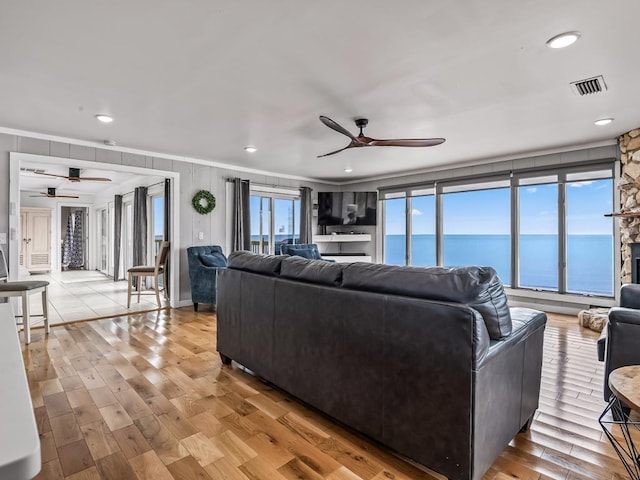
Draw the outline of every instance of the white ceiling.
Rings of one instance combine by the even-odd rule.
[[[315,178],[341,180],[394,173],[610,140],[640,125],[637,89],[640,84],[637,30],[640,7],[638,0],[587,1],[583,0],[401,0],[325,0],[317,2],[294,0],[192,0],[185,2],[152,0],[95,2],[83,0],[3,2],[0,15],[0,126],[85,140],[116,140],[118,145]],[[322,125],[317,118],[323,113],[355,133],[354,117],[369,117],[368,136],[379,138],[446,137],[446,144],[429,148],[358,148],[318,160],[316,156],[345,146],[348,139]],[[610,90],[605,93],[582,98],[571,93],[569,82],[602,74]],[[568,30],[580,30],[583,38],[565,50],[551,50],[544,45],[549,37]],[[112,125],[99,125],[93,115],[103,112],[112,114],[116,120]],[[592,121],[603,116],[616,117],[612,125],[597,128]],[[251,156],[242,149],[252,143],[259,151]]]

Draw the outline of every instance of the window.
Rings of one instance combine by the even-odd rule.
[[[280,245],[284,244],[299,243],[300,239],[300,201],[297,196],[263,192],[261,191],[250,196],[251,240],[252,251],[257,253],[274,254],[280,254]]]
[[[384,263],[391,265],[404,265],[407,263],[406,254],[406,227],[407,223],[406,216],[406,199],[403,193],[394,197],[388,196],[384,203]]]
[[[493,267],[504,284],[510,284],[511,280],[510,194],[510,188],[496,188],[468,191],[466,190],[442,194],[443,210],[443,264],[447,267],[453,267],[470,265],[489,266]],[[456,186],[454,190],[467,189],[473,186]],[[444,192],[450,191],[445,187]]]
[[[149,250],[150,254],[147,263],[154,264],[161,244],[164,239],[164,195],[153,195],[151,198],[151,214],[149,217],[151,221],[151,228],[148,229],[151,233],[150,239],[152,243],[152,248]]]
[[[435,208],[435,194],[427,195],[415,196],[409,199],[410,203],[411,236],[410,241],[410,264],[416,266],[432,266],[436,265]]]
[[[613,184],[612,179],[569,181],[566,184],[566,210],[567,292],[612,296],[614,292],[613,258],[614,257],[612,219],[603,215],[612,212]]]
[[[611,162],[590,167],[581,166],[561,168],[554,171],[521,172],[512,176],[498,176],[473,182],[449,181],[435,186],[395,188],[379,192],[384,205],[383,240],[384,263],[396,265],[441,265],[449,267],[471,265],[490,266],[494,268],[505,285],[517,288],[613,297],[615,291],[613,219],[603,215],[613,211],[613,167]]]
[[[519,207],[519,285],[528,288],[552,290],[558,291],[558,183],[548,184],[540,184],[532,183],[518,187]]]

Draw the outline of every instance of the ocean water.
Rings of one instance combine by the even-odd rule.
[[[571,292],[613,296],[613,235],[569,235],[567,242],[567,290]],[[443,242],[444,265],[448,267],[472,265],[493,266],[504,284],[511,284],[510,267],[511,248],[509,235],[444,235]],[[554,235],[521,235],[520,240],[520,286],[539,289],[557,290],[558,286],[558,237]],[[413,235],[412,240],[412,264],[419,266],[435,266],[435,235]],[[390,264],[401,265],[405,264],[405,235],[386,235],[385,240],[385,263]]]
[[[613,235],[569,235],[567,246],[567,288],[569,292],[609,296],[613,296]],[[445,235],[443,241],[444,265],[448,267],[473,265],[490,266],[494,267],[505,286],[511,283],[510,265],[511,249],[509,235]],[[520,286],[530,288],[546,290],[558,290],[558,237],[554,235],[521,235],[520,240]],[[435,266],[435,235],[413,235],[412,240],[412,266]],[[405,235],[386,235],[385,240],[385,264],[405,265]],[[291,235],[275,235],[275,242],[286,241]],[[260,235],[253,235],[252,240],[256,241],[260,239]],[[268,236],[263,236],[264,243],[268,242]]]

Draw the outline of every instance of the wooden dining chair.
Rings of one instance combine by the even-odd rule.
[[[40,293],[42,296],[42,304],[45,333],[49,335],[50,329],[48,315],[47,288],[50,282],[42,280],[14,281],[7,281],[8,275],[8,270],[4,253],[0,248],[0,298],[21,297],[22,301],[22,316],[16,316],[16,318],[22,318],[22,322],[17,325],[23,325],[24,331],[25,344],[29,344],[31,340],[30,328],[31,324],[30,305],[29,298],[31,295]]]
[[[137,277],[136,288],[139,304],[141,295],[151,295],[155,294],[158,306],[158,308],[162,308],[159,292],[162,290],[166,299],[168,300],[167,291],[167,283],[166,270],[168,255],[170,248],[170,241],[161,242],[154,266],[134,266],[128,270],[128,295],[127,308],[130,308],[131,298],[133,286],[133,279]],[[144,277],[154,277],[154,293],[143,293],[141,285]],[[162,288],[159,288],[159,275],[163,276]]]

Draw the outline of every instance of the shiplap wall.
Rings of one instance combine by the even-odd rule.
[[[134,154],[105,149],[19,136],[0,134],[0,232],[9,232],[9,152],[15,152],[91,161],[106,164],[114,164],[148,168],[153,175],[153,170],[180,172],[180,265],[179,280],[180,288],[179,301],[184,302],[190,301],[190,289],[186,248],[195,245],[225,245],[226,239],[226,213],[225,184],[228,177],[240,177],[256,183],[286,187],[310,186],[314,191],[314,195],[317,191],[336,190],[335,186],[273,176],[253,174],[234,170],[181,161]],[[194,194],[201,189],[210,190],[216,198],[216,208],[208,215],[200,215],[192,208],[191,201]],[[203,240],[198,240],[198,232],[203,232]],[[8,245],[0,245],[7,252]]]

